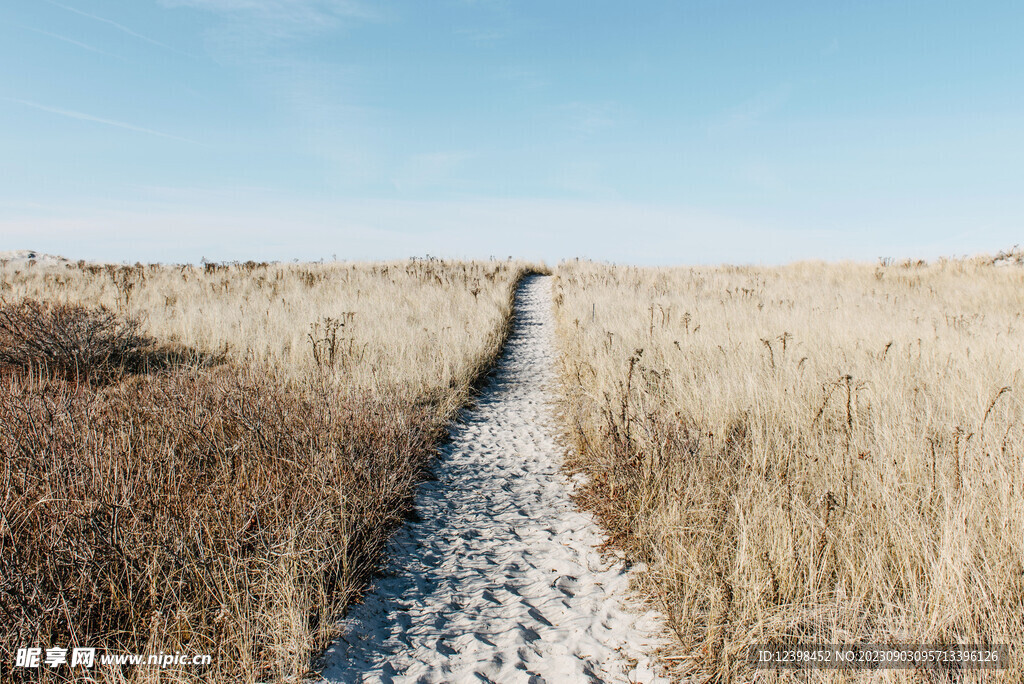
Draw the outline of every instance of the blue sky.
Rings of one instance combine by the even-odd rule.
[[[646,264],[748,262],[948,255],[995,251],[1022,241],[1024,209],[1024,5],[1018,2],[620,2],[560,0],[449,0],[394,2],[347,0],[9,0],[0,10],[0,249],[31,248],[75,258],[157,261],[213,259],[368,259],[430,254],[455,257],[522,256],[552,260],[576,256]]]

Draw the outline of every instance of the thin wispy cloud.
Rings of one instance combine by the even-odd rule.
[[[169,8],[184,7],[202,10],[223,15],[237,28],[242,27],[249,35],[256,34],[271,38],[289,38],[316,33],[336,28],[344,22],[353,20],[370,21],[380,20],[384,17],[379,11],[364,3],[351,0],[161,0],[161,4]]]
[[[212,11],[253,13],[265,16],[303,18],[318,16],[352,17],[366,19],[380,18],[380,14],[366,3],[353,0],[164,0],[164,4],[170,5],[189,6]]]
[[[125,59],[124,58],[91,45],[62,35],[39,29],[27,26],[21,26],[26,30],[58,40],[81,48],[95,53],[121,60]]]
[[[43,0],[49,4],[81,16],[109,25],[126,34],[153,45],[182,54],[186,54],[164,43],[136,31],[124,25],[110,19],[97,15],[89,13],[53,0]]]
[[[199,144],[193,140],[151,129],[119,121],[103,118],[80,112],[45,105],[31,101],[14,98],[1,98],[5,101],[15,103],[42,111],[74,119],[92,122],[123,129],[146,134],[193,144]]]

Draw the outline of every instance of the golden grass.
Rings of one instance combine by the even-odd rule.
[[[369,388],[402,386],[415,395],[456,384],[477,358],[489,359],[500,336],[497,323],[508,310],[510,286],[525,266],[518,262],[454,262],[420,260],[362,264],[256,264],[188,266],[102,266],[83,264],[72,268],[0,264],[0,296],[11,303],[25,298],[100,306],[141,319],[144,332],[161,342],[241,361],[253,360],[295,378],[317,365],[310,338],[315,338],[322,362],[343,374],[347,383]]]
[[[576,262],[559,266],[555,290],[566,425],[576,447],[572,467],[591,475],[584,502],[596,511],[616,543],[650,566],[647,590],[660,600],[677,638],[670,659],[683,672],[742,682],[756,674],[744,665],[748,645],[784,638],[823,643],[1018,643],[1024,626],[1024,269],[967,260],[880,266],[806,263],[780,268],[641,269]],[[813,681],[933,681],[935,672],[890,670],[870,673],[815,671]],[[1024,664],[1017,652],[1009,669],[986,673],[987,681],[1022,681]]]
[[[446,426],[499,351],[509,326],[514,285],[527,268],[518,262],[466,263],[421,261],[358,265],[257,265],[191,267],[0,266],[0,288],[7,303],[0,308],[0,483],[0,643],[0,679],[39,680],[39,670],[11,671],[15,647],[88,645],[117,653],[212,653],[211,668],[121,668],[91,671],[104,681],[297,681],[330,638],[334,622],[379,563],[385,540],[410,509],[413,490]],[[72,675],[66,667],[43,676],[56,681]]]

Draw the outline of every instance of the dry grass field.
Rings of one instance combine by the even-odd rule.
[[[659,601],[677,637],[667,659],[682,673],[746,682],[757,674],[744,665],[748,645],[782,639],[824,643],[1017,643],[1024,627],[1024,268],[978,259],[874,265],[804,263],[781,268],[640,269],[571,262],[559,266],[554,296],[561,348],[565,426],[575,448],[571,467],[591,476],[582,501],[596,512],[615,543],[649,566],[647,592]],[[795,676],[816,681],[944,681],[953,674],[911,670],[819,671]],[[1008,669],[971,675],[986,681],[1020,682],[1024,668],[1019,651]],[[771,682],[780,675],[762,670],[759,679]]]
[[[473,384],[491,364],[508,330],[515,284],[527,268],[521,263],[416,261],[380,264],[208,265],[201,267],[1,264],[0,269],[0,607],[0,679],[71,676],[36,670],[9,671],[15,647],[90,646],[117,652],[213,654],[210,668],[116,668],[91,672],[109,681],[295,681],[308,671],[311,658],[331,637],[333,620],[357,594],[379,559],[386,537],[408,512],[413,488],[457,408],[468,401]]]

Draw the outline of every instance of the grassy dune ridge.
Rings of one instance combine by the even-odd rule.
[[[781,268],[643,269],[571,262],[559,266],[554,292],[562,368],[564,425],[575,447],[571,467],[591,476],[582,502],[597,512],[613,541],[650,566],[645,590],[662,604],[676,636],[670,659],[682,671],[733,680],[753,675],[743,664],[748,645],[786,637],[818,642],[1016,643],[1024,629],[1024,272],[973,259],[932,264],[798,264]],[[815,681],[932,681],[922,672],[891,670],[874,673],[814,672]],[[1018,652],[1010,669],[989,673],[989,681],[1021,681],[1024,665]]]
[[[218,681],[297,680],[330,637],[333,620],[355,596],[380,558],[385,539],[408,511],[414,486],[458,407],[468,402],[473,384],[494,360],[508,332],[515,283],[528,268],[515,262],[457,262],[419,261],[380,264],[218,265],[200,267],[0,266],[0,352],[0,424],[3,493],[0,502],[0,678],[41,676],[39,671],[10,672],[16,646],[84,645],[120,652],[211,653],[214,665],[207,669],[120,668],[92,673],[110,681]],[[72,672],[65,667],[45,676],[59,680]]]

